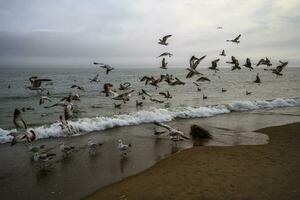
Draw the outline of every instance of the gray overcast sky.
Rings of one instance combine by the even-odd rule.
[[[206,54],[207,56],[202,65],[206,65],[213,59],[217,58],[221,50],[225,49],[228,55],[235,55],[243,63],[246,57],[251,57],[255,63],[260,57],[269,56],[275,63],[280,59],[289,61],[291,66],[297,66],[300,62],[300,0],[294,0],[195,0],[113,0],[91,0],[87,1],[77,0],[0,0],[0,66],[39,66],[43,67],[52,66],[92,66],[92,61],[101,61],[117,67],[156,67],[160,66],[160,60],[156,58],[161,52],[170,51],[175,56],[168,60],[170,66],[186,67],[190,56],[194,55],[199,56]],[[167,47],[157,44],[158,38],[166,34],[173,34]],[[241,33],[241,43],[237,45],[225,41],[234,37]],[[222,26],[223,30],[217,30],[217,26]]]

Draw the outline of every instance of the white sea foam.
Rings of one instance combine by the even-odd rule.
[[[166,122],[174,120],[176,118],[194,118],[209,117],[221,114],[224,114],[232,112],[238,112],[254,110],[258,109],[282,107],[300,106],[300,99],[286,99],[278,98],[278,99],[267,101],[263,100],[255,101],[236,101],[231,103],[227,105],[221,105],[202,107],[183,107],[171,109],[163,109],[151,108],[148,110],[144,110],[125,115],[116,115],[112,117],[105,117],[83,118],[79,119],[76,121],[70,121],[69,124],[77,131],[75,135],[79,135],[89,133],[87,132],[102,130],[119,126],[123,126],[136,125],[144,123],[150,123],[155,121],[162,122]],[[52,124],[33,128],[36,133],[38,138],[61,137],[67,136],[61,128],[57,122]],[[0,143],[5,143],[11,141],[12,137],[6,134],[14,130],[4,130],[0,128]]]

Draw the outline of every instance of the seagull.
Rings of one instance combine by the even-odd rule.
[[[128,144],[124,144],[122,140],[120,138],[118,141],[118,149],[121,153],[123,156],[127,155],[127,153],[128,153],[130,148],[131,148],[132,145],[130,144],[126,145]]]
[[[63,154],[63,157],[67,157],[72,153],[75,148],[74,146],[70,146],[66,145],[62,142],[59,147]]]
[[[237,44],[241,42],[239,40],[241,36],[241,34],[239,34],[235,39],[231,40],[225,40],[228,42],[232,42]]]
[[[158,131],[154,126],[154,135],[157,136],[164,134],[166,131]]]
[[[157,103],[165,103],[163,102],[165,101],[161,100],[151,97],[150,100]]]
[[[190,78],[197,74],[198,75],[202,75],[201,73],[196,70],[196,69],[199,64],[206,56],[206,55],[205,55],[200,58],[196,58],[198,57],[192,56],[190,59],[190,67],[188,68],[186,68],[189,72],[186,77],[186,78]]]
[[[121,94],[114,93],[117,95],[115,96],[113,96],[112,99],[115,100],[123,100],[124,103],[126,103],[126,101],[129,101],[129,98],[134,91],[135,90],[130,90],[132,91],[125,92]]]
[[[226,50],[222,50],[222,53],[218,55],[222,56],[226,56],[225,51]]]
[[[97,73],[95,77],[91,79],[89,79],[91,83],[92,82],[96,82],[97,83],[101,81],[99,79],[98,81],[99,73]]]
[[[79,90],[85,91],[83,87],[81,86],[76,85],[72,85],[71,88],[75,88]]]
[[[107,95],[105,96],[109,96],[111,94],[113,85],[110,83],[105,83],[103,86],[104,90],[101,92],[104,93]]]
[[[51,101],[51,99],[47,96],[41,96],[40,98],[39,105],[45,104],[43,103],[46,101],[52,102]]]
[[[203,93],[203,99],[207,99],[207,95],[206,97]]]
[[[65,105],[64,108],[64,116],[65,120],[68,120],[72,118],[73,116],[73,104],[71,103],[69,103]]]
[[[131,84],[132,83],[126,82],[122,84],[120,84],[119,90],[126,90],[130,88]]]
[[[103,145],[103,143],[98,143],[94,141],[94,140],[90,138],[88,141],[89,154],[92,155],[96,155],[98,147]]]
[[[246,91],[246,95],[251,95],[252,93],[253,92]]]
[[[167,99],[173,98],[172,97],[167,89],[167,92],[161,92],[158,94],[162,95]]]
[[[29,131],[25,130],[26,131],[22,131],[12,132],[7,135],[9,135],[13,137],[13,138],[11,142],[10,146],[12,146],[19,142],[28,141],[26,142],[30,143],[36,139],[36,133],[32,130]]]
[[[94,65],[98,65],[103,68],[106,69],[106,73],[107,75],[110,71],[114,70],[114,68],[107,64],[94,62]]]
[[[136,107],[142,107],[143,106],[143,102],[138,102],[140,101],[136,100]]]
[[[222,93],[224,92],[227,92],[227,90],[223,88],[222,87],[222,91],[221,89]]]
[[[123,104],[118,104],[114,103],[114,108],[116,108],[121,109],[121,105]]]
[[[31,82],[31,86],[26,87],[31,90],[36,90],[40,91],[38,90],[42,91],[47,90],[41,86],[42,84],[42,82],[51,81],[53,80],[49,79],[40,79],[36,76],[33,76],[29,78],[30,82]]]
[[[169,44],[167,43],[166,43],[168,38],[172,36],[173,35],[165,35],[161,40],[160,38],[158,44],[159,44],[167,46]]]
[[[274,69],[272,69],[272,73],[276,74],[278,76],[282,76],[282,75],[281,71],[288,65],[288,61],[286,62],[279,61],[281,64]]]
[[[20,129],[26,130],[27,129],[27,125],[23,119],[21,115],[21,113],[19,109],[15,109],[14,112],[14,114],[13,121],[17,130]]]
[[[33,157],[33,161],[39,163],[40,165],[40,169],[46,169],[48,165],[48,162],[53,159],[56,155],[57,154],[51,153],[41,152],[37,152],[35,153],[34,153]]]
[[[163,69],[167,69],[167,64],[168,64],[165,60],[165,58],[162,59],[162,64],[160,68]]]
[[[170,57],[174,55],[168,52],[165,52],[163,53],[157,57],[157,58],[165,56],[169,56]]]
[[[166,124],[158,122],[154,122],[155,125],[165,128],[168,130],[169,130],[170,139],[173,140],[177,140],[181,138],[186,139],[190,139],[190,137],[185,135],[184,133]]]
[[[30,144],[28,148],[30,152],[31,152],[35,153],[40,151],[40,150],[45,148],[45,145],[32,145]]]
[[[142,93],[143,94],[144,94],[149,97],[151,97],[153,96],[146,91],[147,90],[141,89]]]
[[[218,29],[222,29],[224,28],[220,26],[218,27],[216,28]]]
[[[196,80],[197,82],[202,81],[200,82],[209,81],[210,83],[210,79],[206,77],[203,76],[201,77]]]
[[[28,111],[32,111],[36,110],[32,107],[31,106],[27,107],[23,107],[20,109],[24,112]]]
[[[174,82],[170,82],[169,85],[173,86],[178,85],[185,85],[185,82],[182,81],[176,77],[175,76],[175,81]]]
[[[220,60],[221,59],[218,59],[214,60],[210,63],[212,63],[212,66],[207,69],[215,70],[215,72],[220,70],[218,69],[217,68],[217,64]]]
[[[261,65],[272,66],[272,65],[269,59],[266,57],[266,59],[260,59],[258,63],[255,65],[257,66]]]
[[[238,69],[240,70],[241,68],[239,65],[239,61],[233,56],[231,56],[231,60],[233,61],[227,61],[226,63],[235,65],[233,66],[232,67],[232,71]]]
[[[250,71],[254,69],[253,68],[251,62],[249,58],[248,59],[247,57],[246,62],[243,66],[245,66],[245,67],[250,69]]]
[[[257,73],[255,81],[252,82],[257,83],[261,83],[260,76],[259,78],[259,73]]]

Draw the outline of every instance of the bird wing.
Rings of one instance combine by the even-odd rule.
[[[163,42],[166,42],[167,39],[173,35],[167,35],[162,38]]]
[[[240,33],[234,40],[234,41],[238,41],[240,39],[241,35]]]
[[[159,92],[159,94],[164,96],[166,99],[167,95],[167,94],[163,92]]]

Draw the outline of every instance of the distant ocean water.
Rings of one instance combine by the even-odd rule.
[[[118,126],[137,125],[143,123],[158,121],[165,122],[180,118],[209,117],[222,114],[260,109],[282,107],[300,106],[300,68],[285,68],[283,77],[277,77],[269,71],[264,71],[261,67],[251,72],[245,69],[234,71],[223,69],[216,73],[207,69],[198,69],[206,76],[210,78],[211,82],[200,83],[201,92],[193,83],[197,78],[186,79],[187,70],[183,69],[168,69],[167,71],[159,69],[116,69],[106,76],[104,70],[96,68],[78,69],[62,68],[46,69],[42,68],[28,69],[15,68],[9,69],[1,69],[0,80],[0,143],[10,142],[11,137],[6,135],[14,129],[13,118],[14,108],[33,107],[35,111],[27,111],[22,114],[28,125],[38,133],[38,138],[58,137],[65,136],[63,132],[56,122],[64,108],[58,107],[47,109],[43,107],[57,102],[63,97],[76,90],[69,88],[74,84],[83,86],[86,91],[79,91],[82,100],[74,103],[78,111],[77,115],[70,123],[78,130],[78,135],[87,133],[91,131],[102,130]],[[115,90],[119,88],[119,83],[130,82],[135,90],[130,101],[119,109],[115,109],[113,103],[122,103],[119,101],[115,101],[101,93],[104,83],[113,83]],[[37,76],[41,78],[49,78],[53,80],[54,85],[44,86],[50,91],[52,102],[39,106],[39,94],[26,88],[30,83],[28,77]],[[157,77],[167,73],[172,74],[187,83],[184,85],[170,86],[164,81],[157,90],[151,85],[146,85],[138,80],[145,75]],[[137,93],[142,87],[158,99],[165,100],[159,93],[169,91],[173,98],[161,104],[152,102],[147,97],[142,108],[136,109],[135,100],[143,101]],[[89,78],[93,78],[99,72],[99,83],[90,83]],[[259,72],[262,82],[258,84],[253,83],[257,72]],[[245,95],[246,91],[251,91],[252,95]],[[221,93],[222,87],[228,92]],[[207,99],[202,99],[203,95],[207,96]]]

